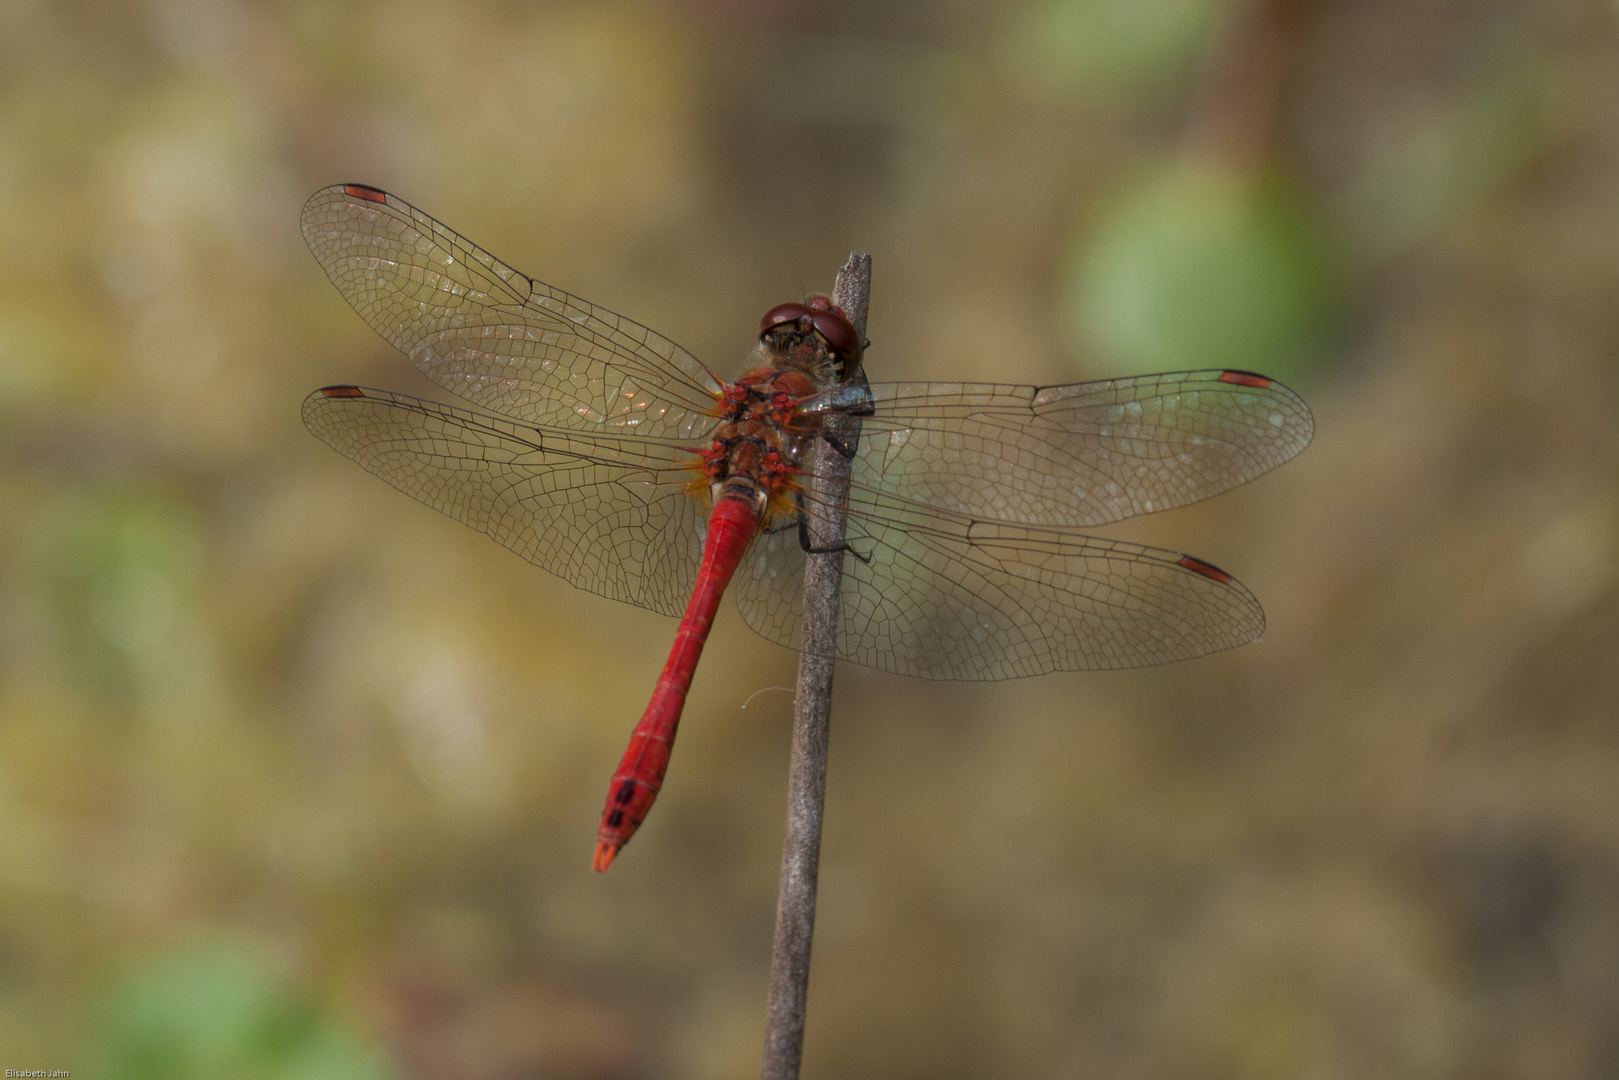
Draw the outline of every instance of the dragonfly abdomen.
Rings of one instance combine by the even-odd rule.
[[[605,873],[618,851],[627,843],[645,817],[660,791],[688,690],[723,594],[760,522],[760,501],[745,489],[733,489],[717,500],[712,512],[697,580],[668,658],[645,711],[614,774],[602,818],[593,864],[596,870]]]

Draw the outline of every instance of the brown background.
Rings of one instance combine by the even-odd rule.
[[[674,623],[576,591],[363,474],[301,430],[300,398],[330,381],[433,391],[345,306],[300,242],[297,210],[315,187],[351,179],[392,189],[527,272],[654,326],[732,376],[763,309],[829,283],[850,248],[874,254],[872,377],[1057,382],[1118,370],[1088,325],[1073,268],[1141,179],[1201,159],[1287,188],[1319,231],[1332,289],[1312,348],[1274,361],[1316,411],[1318,439],[1296,463],[1226,498],[1109,533],[1197,553],[1242,577],[1270,616],[1262,643],[1171,668],[962,686],[839,671],[805,1077],[1591,1078],[1619,1075],[1619,11],[1595,0],[1335,0],[1272,7],[1273,27],[1209,0],[911,3],[103,3],[34,0],[0,8],[0,1066],[72,1068],[74,1076],[298,1076],[287,1045],[345,1078],[745,1078],[756,1071],[786,781],[791,654],[754,638],[727,607],[700,670],[665,795],[609,876],[588,870],[605,781],[661,665]]]

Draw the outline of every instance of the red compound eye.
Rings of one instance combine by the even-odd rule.
[[[769,310],[761,321],[761,336],[776,326],[806,317],[811,319],[815,328],[837,354],[847,357],[857,356],[861,350],[860,339],[849,320],[828,302],[816,297],[813,306],[795,302],[781,304]]]
[[[817,330],[840,356],[855,357],[859,355],[861,348],[860,338],[850,322],[841,312],[834,309],[814,310],[812,315]]]
[[[778,305],[769,310],[761,320],[760,329],[761,336],[773,328],[784,323],[793,322],[804,316],[813,316],[813,312],[805,304],[794,302],[789,302]]]

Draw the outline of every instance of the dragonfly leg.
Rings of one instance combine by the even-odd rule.
[[[837,454],[848,461],[853,461],[858,445],[858,439],[840,437],[823,431],[822,438]]]
[[[798,506],[794,518],[798,530],[800,546],[806,554],[829,554],[843,552],[850,554],[864,563],[870,563],[870,556],[861,554],[845,540],[836,544],[823,547],[816,547],[811,542],[808,530],[807,517],[803,505],[801,493],[797,498]],[[785,522],[776,532],[791,526]]]

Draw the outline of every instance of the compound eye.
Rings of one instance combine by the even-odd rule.
[[[802,317],[815,315],[810,308],[801,303],[793,302],[787,302],[776,306],[769,310],[763,317],[760,324],[760,332],[761,336],[769,332],[773,328],[784,323],[795,322]]]
[[[861,351],[860,339],[850,321],[840,312],[834,309],[818,309],[811,312],[815,327],[820,334],[839,355],[846,357],[858,357]]]

